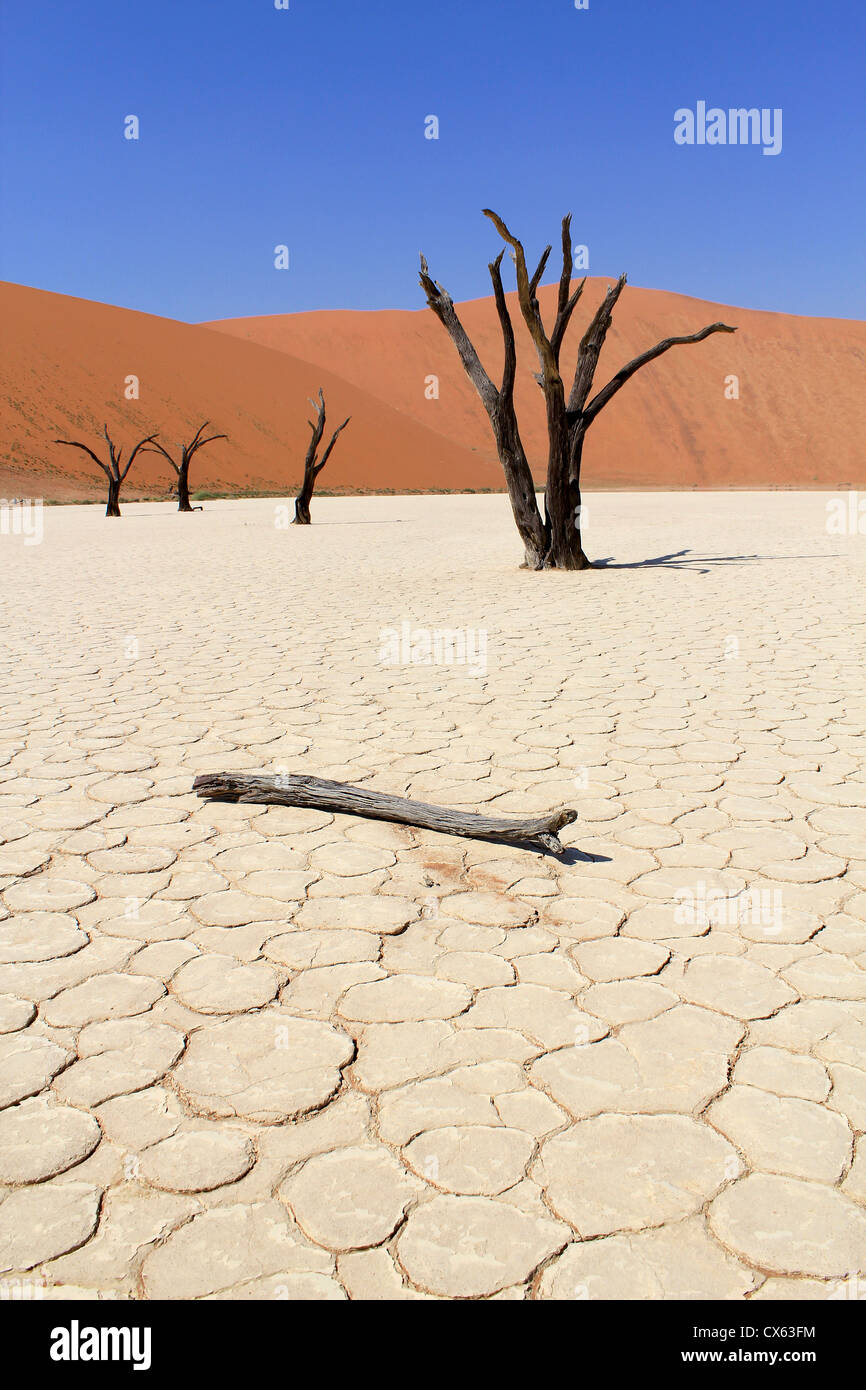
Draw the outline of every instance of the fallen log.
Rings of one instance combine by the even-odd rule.
[[[535,819],[495,818],[420,802],[347,784],[300,775],[253,775],[241,773],[202,774],[194,779],[193,789],[200,797],[223,801],[285,805],[351,814],[390,821],[465,837],[507,842],[559,854],[565,852],[556,832],[577,819],[577,811],[566,808]]]

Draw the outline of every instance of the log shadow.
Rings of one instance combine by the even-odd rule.
[[[574,847],[567,847],[559,854],[550,854],[550,857],[555,858],[557,862],[565,866],[570,866],[581,863],[587,864],[604,863],[612,862],[612,857],[604,855],[587,853]]]
[[[532,852],[551,859],[564,866],[570,866],[581,863],[588,864],[612,862],[611,856],[588,853],[576,847],[564,847],[558,852],[547,849],[529,839],[520,842],[511,840],[489,837],[485,837],[485,842],[502,845],[506,849]]]

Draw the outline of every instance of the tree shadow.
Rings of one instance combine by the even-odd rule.
[[[713,565],[733,563],[749,564],[765,558],[788,558],[786,557],[763,557],[758,555],[706,556],[693,555],[689,548],[645,560],[630,562],[616,562],[613,557],[608,557],[592,562],[591,568],[602,569],[628,569],[648,567],[659,567],[696,573],[708,573]]]

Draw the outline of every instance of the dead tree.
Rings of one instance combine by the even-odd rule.
[[[195,453],[202,447],[216,440],[229,438],[224,434],[216,434],[207,438],[200,437],[210,422],[204,421],[189,444],[181,446],[180,464],[176,462],[170,453],[160,443],[155,443],[148,451],[161,453],[169,462],[177,475],[176,492],[179,512],[191,512],[202,509],[191,506],[189,487],[189,467]]]
[[[585,435],[599,413],[632,375],[675,345],[697,343],[717,332],[736,331],[719,321],[692,335],[666,338],[622,367],[601,390],[590,396],[599,357],[612,319],[613,310],[627,281],[624,274],[609,288],[580,343],[574,376],[568,395],[560,371],[560,354],[568,325],[583,291],[585,279],[571,289],[572,256],[571,213],[562,221],[562,261],[555,322],[549,335],[544,326],[536,295],[552,248],[547,246],[534,273],[530,277],[523,246],[495,212],[483,210],[509,247],[515,264],[520,311],[534,343],[541,368],[537,379],[545,397],[548,437],[548,454],[544,519],[539,512],[533,478],[520,436],[514,401],[516,366],[515,336],[501,278],[502,251],[489,267],[505,351],[503,377],[498,389],[486,371],[459,318],[450,295],[430,277],[425,256],[421,256],[420,282],[430,307],[449,334],[489,416],[514,515],[525,549],[526,568],[584,570],[590,563],[582,549],[580,521],[580,470]]]
[[[325,403],[322,389],[320,387],[317,402],[310,399],[310,403],[318,414],[315,421],[308,421],[312,434],[305,461],[303,483],[295,503],[295,515],[292,524],[310,524],[310,504],[318,475],[324,467],[333,449],[339,435],[349,422],[350,416],[336,429],[320,461],[317,463],[317,453],[324,434],[326,419]]]
[[[103,433],[109,449],[109,464],[104,463],[93,450],[80,441],[55,440],[54,442],[61,445],[78,448],[87,453],[105,474],[108,480],[108,496],[105,516],[120,517],[119,496],[120,488],[127,475],[138,452],[157,438],[156,433],[139,441],[134,447],[125,466],[122,466],[122,449],[118,449],[112,441],[105,423]]]
[[[535,818],[495,818],[424,803],[361,787],[305,775],[228,773],[205,773],[195,778],[193,788],[199,797],[232,802],[273,804],[321,809],[411,825],[454,835],[528,846],[558,854],[564,853],[557,832],[577,820],[577,812],[569,807]]]

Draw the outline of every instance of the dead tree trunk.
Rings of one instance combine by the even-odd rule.
[[[331,453],[339,435],[349,422],[350,416],[336,429],[320,461],[317,463],[317,453],[324,434],[326,419],[326,408],[322,389],[320,388],[317,401],[309,400],[317,414],[316,421],[308,421],[312,434],[305,460],[303,482],[295,502],[295,513],[293,524],[311,524],[310,507],[316,481]]]
[[[313,487],[311,482],[308,490],[307,485],[306,473],[305,478],[304,486],[295,501],[295,513],[292,524],[303,524],[307,525],[311,524],[311,518],[309,502],[312,496]]]
[[[105,474],[108,480],[108,496],[105,516],[110,517],[117,517],[121,515],[119,503],[120,488],[128,473],[137,453],[156,440],[156,434],[147,437],[136,443],[125,466],[122,465],[122,449],[116,448],[108,433],[107,425],[105,423],[103,433],[108,446],[109,456],[108,464],[104,463],[87,445],[78,441],[56,440],[54,442],[61,445],[80,449],[87,454]]]
[[[200,797],[234,802],[274,804],[312,808],[358,815],[426,828],[449,834],[525,845],[559,854],[564,851],[557,832],[577,819],[577,811],[565,808],[542,817],[529,819],[497,818],[454,810],[343,783],[302,775],[258,775],[243,773],[211,773],[194,778],[193,789]]]
[[[569,213],[562,221],[562,260],[555,322],[549,336],[544,326],[536,294],[552,248],[547,246],[533,275],[529,275],[523,246],[494,211],[484,211],[511,250],[517,277],[518,304],[539,358],[540,372],[536,379],[544,392],[548,437],[548,454],[544,520],[540,515],[530,468],[522,445],[513,400],[516,360],[514,332],[502,285],[501,266],[503,251],[489,267],[506,354],[501,387],[497,388],[484,369],[446,290],[430,277],[425,256],[421,256],[420,282],[430,308],[447,330],[489,416],[516,523],[525,547],[526,568],[580,570],[590,567],[581,542],[581,463],[586,432],[606,404],[635,372],[676,345],[696,343],[717,332],[736,331],[719,321],[692,335],[667,338],[628,363],[590,399],[595,372],[616,303],[627,281],[624,274],[607,293],[580,342],[574,377],[568,395],[560,372],[560,355],[567,328],[586,281],[571,289],[573,258]]]
[[[189,469],[193,457],[200,448],[216,440],[228,438],[222,433],[202,439],[202,435],[209,422],[205,421],[199,428],[190,443],[181,446],[180,463],[176,462],[172,456],[162,445],[155,443],[150,451],[158,451],[169,461],[177,477],[176,492],[179,512],[192,512],[203,508],[191,506],[189,490]]]
[[[421,283],[427,294],[428,304],[451,336],[466,372],[476,389],[489,416],[500,460],[502,464],[514,518],[525,549],[525,566],[535,569],[540,568],[546,546],[544,526],[539,513],[535,495],[535,486],[520,435],[514,403],[514,388],[516,373],[516,343],[501,278],[502,251],[488,267],[493,285],[495,302],[504,339],[505,357],[501,386],[497,388],[485,370],[457,314],[451,297],[429,277],[426,259],[421,255]]]
[[[192,512],[194,509],[191,504],[189,490],[188,476],[189,474],[189,461],[178,469],[177,493],[178,507],[179,512]],[[197,509],[201,510],[201,506]]]

